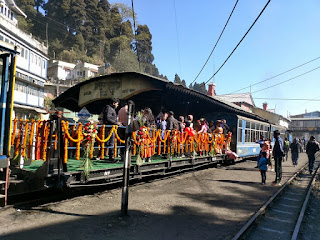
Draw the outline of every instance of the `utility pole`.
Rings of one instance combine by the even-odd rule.
[[[47,48],[48,46],[48,23],[46,23],[46,38]]]
[[[132,128],[134,109],[135,105],[133,101],[129,100],[128,102],[127,123],[126,131],[125,136],[125,155],[123,171],[123,180],[122,195],[121,210],[121,214],[123,215],[127,215],[128,213],[128,202],[129,186],[130,168],[131,160],[130,149],[132,132]]]
[[[141,73],[141,67],[139,55],[137,44],[137,37],[136,26],[135,15],[134,8],[134,4],[133,0],[131,0],[132,6],[133,22],[134,30],[135,42],[137,57],[138,62],[139,66],[139,70]]]

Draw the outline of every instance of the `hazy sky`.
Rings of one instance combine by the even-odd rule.
[[[268,78],[290,69],[320,56],[320,0],[272,0],[268,7],[242,43],[226,64],[215,77],[216,89],[217,94],[227,94]],[[155,63],[161,73],[165,75],[172,81],[176,73],[189,84],[194,80],[210,53],[234,5],[237,0],[201,0],[197,1],[185,0],[134,0],[134,6],[138,16],[138,24],[148,24],[152,35],[153,53],[155,57]],[[288,73],[251,88],[256,106],[261,107],[264,101],[268,102],[270,108],[275,108],[277,113],[287,116],[287,113],[296,114],[319,110],[320,101],[291,101],[255,99],[256,98],[305,98],[320,99],[320,68],[314,71],[275,87],[271,86],[304,73],[320,66],[320,59]],[[230,21],[211,59],[202,73],[196,82],[206,82],[221,65],[248,29],[267,2],[267,0],[239,0],[238,4]],[[131,6],[131,0],[119,0]],[[250,92],[249,87],[241,92]],[[255,93],[254,92],[264,88],[268,89]],[[120,1],[110,0],[111,3]]]

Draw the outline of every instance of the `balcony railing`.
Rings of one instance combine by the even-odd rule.
[[[314,127],[303,127],[291,126],[290,125],[289,130],[294,131],[298,131],[313,132],[320,132],[320,126]]]

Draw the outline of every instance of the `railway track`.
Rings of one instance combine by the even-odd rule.
[[[80,185],[71,186],[70,188],[64,188],[60,189],[56,188],[50,188],[42,190],[32,192],[28,192],[9,196],[7,208],[11,207],[24,208],[30,208],[31,206],[35,206],[45,204],[52,202],[57,202],[61,201],[75,197],[93,194],[118,188],[122,187],[122,176],[115,181],[109,182]],[[201,164],[197,166],[192,166],[187,168],[179,169],[175,171],[171,171],[167,173],[159,174],[160,173],[153,174],[149,174],[145,176],[136,178],[130,178],[130,186],[133,186],[148,183],[155,181],[159,181],[179,175],[197,170],[207,169],[213,166],[217,168],[221,166],[226,166],[230,165],[226,163],[222,164],[215,163],[213,164]],[[233,164],[237,164],[246,160],[241,160]]]
[[[299,231],[309,200],[310,195],[318,172],[319,172],[320,160],[318,155],[315,162],[315,170],[313,174],[309,174],[308,168],[308,164],[297,171],[295,175],[290,178],[251,218],[231,240],[240,240],[244,239],[248,240],[271,239],[289,239],[294,240],[298,239]]]

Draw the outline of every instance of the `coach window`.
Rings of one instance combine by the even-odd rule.
[[[255,123],[251,123],[251,142],[255,142],[256,140],[256,130],[255,132],[256,124]]]
[[[250,126],[250,122],[248,121],[246,121],[245,130],[245,142],[250,142],[251,141]]]
[[[305,127],[315,127],[316,125],[315,126],[315,121],[313,120],[309,121],[311,120],[307,121],[305,121]]]
[[[24,48],[21,48],[21,57],[24,58]]]
[[[238,121],[238,142],[242,142],[242,136],[243,128],[242,130],[243,127],[243,123],[242,125],[243,121],[240,119]]]

